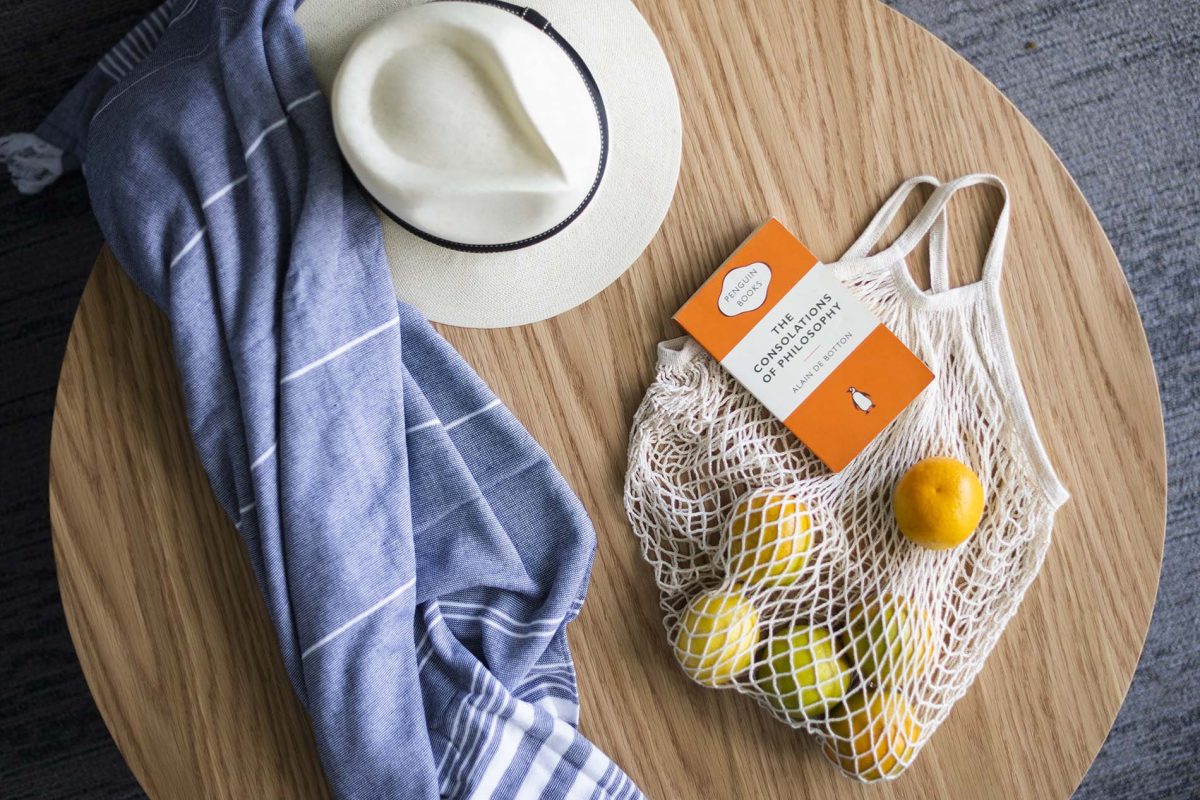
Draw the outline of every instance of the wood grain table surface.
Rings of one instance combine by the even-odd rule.
[[[628,273],[593,301],[547,322],[506,330],[441,329],[539,440],[582,498],[598,528],[599,546],[588,603],[569,633],[580,677],[583,730],[655,800],[710,798],[1062,798],[1072,793],[1107,734],[1135,669],[1156,593],[1165,522],[1164,434],[1152,362],[1135,307],[1112,249],[1079,191],[1046,143],[991,84],[931,35],[875,1],[637,0],[666,49],[680,89],[684,127],[683,168],[675,202],[658,237]],[[992,171],[1006,179],[1016,203],[1002,290],[1022,378],[1051,459],[1073,497],[1060,512],[1045,566],[976,682],[910,769],[895,782],[864,787],[836,773],[809,738],[772,720],[746,697],[699,688],[676,669],[664,636],[653,579],[623,516],[621,496],[629,421],[652,376],[655,342],[678,333],[670,315],[746,234],[769,215],[776,215],[826,261],[838,257],[897,183],[920,172],[947,178],[971,171]],[[187,434],[165,319],[130,283],[107,250],[101,254],[73,327],[59,386],[51,453],[51,511],[60,586],[77,651],[100,710],[137,777],[153,798],[309,798],[327,795],[304,714],[290,690],[241,543],[212,496]],[[954,203],[951,256],[957,283],[973,279],[1000,202],[993,191],[973,188]]]

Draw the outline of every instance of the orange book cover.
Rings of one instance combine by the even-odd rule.
[[[844,469],[933,379],[933,374],[845,285],[778,221],[772,218],[755,231],[674,316],[683,328],[813,451],[833,471]]]

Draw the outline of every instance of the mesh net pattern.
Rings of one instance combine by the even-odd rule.
[[[1048,486],[1057,486],[1027,419],[1022,392],[1009,352],[998,292],[985,281],[959,294],[960,302],[930,307],[903,286],[903,256],[889,264],[871,258],[834,265],[835,272],[935,372],[936,380],[842,472],[833,474],[715,361],[688,338],[668,350],[634,420],[625,490],[627,513],[659,588],[668,640],[683,671],[701,685],[747,693],[779,721],[818,736],[828,757],[847,774],[865,781],[895,777],[905,769],[971,684],[1041,565],[1060,500]],[[972,467],[985,489],[985,513],[973,536],[954,550],[932,551],[905,540],[893,520],[892,489],[908,467],[928,456],[950,456]]]

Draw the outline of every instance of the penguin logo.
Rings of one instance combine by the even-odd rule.
[[[854,405],[857,409],[867,415],[875,406],[875,403],[869,395],[851,386],[848,390]]]

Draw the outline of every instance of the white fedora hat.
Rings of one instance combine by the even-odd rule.
[[[629,0],[534,0],[531,8],[487,0],[306,0],[297,11],[316,75],[331,101],[338,141],[351,170],[378,206],[396,294],[435,321],[470,327],[500,327],[530,323],[559,314],[591,298],[620,276],[639,256],[659,228],[673,197],[679,171],[681,132],[678,97],[666,58],[652,31]]]

